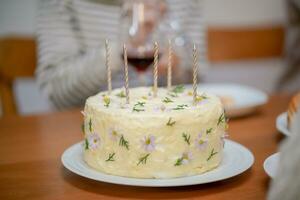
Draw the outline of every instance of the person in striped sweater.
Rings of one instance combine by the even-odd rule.
[[[88,97],[106,89],[105,44],[105,38],[110,39],[112,52],[111,59],[113,88],[122,86],[122,61],[119,52],[121,48],[113,41],[118,41],[119,33],[121,9],[121,1],[115,0],[41,0],[39,7],[39,12],[37,20],[38,62],[38,67],[36,73],[38,83],[43,91],[57,109],[63,109],[80,106],[84,105],[85,99]],[[178,0],[164,0],[170,18],[177,20],[186,37],[192,42],[198,45],[201,56],[198,60],[205,61],[205,39],[203,19],[201,10],[202,4],[202,0],[190,0],[186,1]],[[181,61],[180,68],[176,68],[174,75],[181,74],[176,77],[184,77],[190,67],[178,53],[179,61]],[[131,86],[137,86],[135,73],[130,73]],[[164,72],[165,65],[162,58],[159,71]]]

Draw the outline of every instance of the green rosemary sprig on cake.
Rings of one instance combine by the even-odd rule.
[[[170,92],[167,94],[173,97],[178,97],[179,92],[180,93],[183,93],[185,89],[184,86],[185,85],[178,85],[174,87],[171,92]]]
[[[179,105],[178,105],[174,108],[171,110],[182,110],[186,108],[187,107],[189,106],[185,104],[181,104]]]
[[[217,125],[222,124],[220,123],[225,123],[226,121],[225,112],[223,112],[218,119]]]
[[[133,107],[133,112],[138,112],[145,111],[145,109],[143,109],[144,106],[146,102],[137,102]]]
[[[92,122],[91,117],[88,124],[89,124],[89,131],[92,132]]]
[[[176,122],[177,121],[172,121],[172,118],[170,117],[166,125],[169,126],[173,126]]]
[[[111,161],[115,161],[114,157],[115,155],[115,153],[111,153],[110,155],[109,153],[109,156],[107,160],[104,161],[108,162]]]
[[[214,128],[210,128],[206,130],[206,133],[207,135],[211,133],[213,129]]]
[[[203,99],[208,99],[209,98],[204,92],[203,94],[199,96]]]
[[[178,94],[179,93],[183,93],[185,89],[184,86],[185,85],[178,85],[176,86],[174,87],[176,88],[173,88],[172,92]]]
[[[146,102],[142,102],[138,101],[134,106],[139,106],[144,107],[144,106]]]
[[[170,99],[171,98],[165,97],[162,101],[165,103],[172,103],[174,101]]]
[[[133,111],[135,112],[139,112],[144,111],[146,110],[144,109],[133,107]]]
[[[207,161],[208,161],[219,152],[215,152],[214,149],[215,148],[213,148],[208,158],[207,157]]]
[[[145,109],[139,108],[138,108],[134,106],[133,108],[133,112],[138,112],[145,111]]]
[[[125,98],[126,96],[123,90],[121,91],[117,94],[116,95],[116,96],[121,98]]]
[[[88,150],[89,149],[89,145],[88,140],[89,139],[85,138],[84,146],[85,150]]]
[[[177,93],[169,92],[168,95],[170,95],[172,97],[178,97]]]
[[[137,165],[142,164],[146,164],[147,160],[150,155],[150,153],[149,153],[144,156],[140,158],[139,159],[139,163],[138,161]]]
[[[191,136],[185,133],[183,133],[182,136],[183,137],[185,142],[189,145],[190,145],[190,138]]]
[[[175,163],[174,166],[178,166],[182,165],[182,162],[184,158],[182,157],[180,158],[178,158]]]
[[[126,140],[125,139],[123,135],[122,134],[119,141],[119,145],[125,147],[128,151],[129,149],[129,142]]]
[[[208,96],[207,98],[206,94],[203,93],[202,95],[197,95],[196,97],[196,101],[199,102],[205,99],[208,99]]]
[[[104,104],[105,107],[109,107],[109,106],[111,102],[110,98],[108,96],[104,96],[103,98]]]

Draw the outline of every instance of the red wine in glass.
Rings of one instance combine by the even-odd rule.
[[[154,52],[148,52],[147,54],[141,55],[127,53],[127,57],[128,63],[136,69],[138,73],[142,73],[145,72],[154,61]],[[122,53],[122,57],[123,59],[123,55]]]

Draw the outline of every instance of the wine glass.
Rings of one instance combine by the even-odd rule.
[[[158,34],[157,35],[160,20],[163,15],[161,11],[160,6],[163,1],[155,0],[124,0],[122,6],[122,12],[120,22],[120,44],[125,44],[127,48],[127,53],[128,63],[134,68],[137,73],[139,81],[141,85],[149,85],[150,78],[146,74],[149,68],[152,64],[154,60],[154,41],[156,41]],[[123,59],[123,51],[121,55]]]

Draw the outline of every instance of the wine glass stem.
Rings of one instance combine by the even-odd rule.
[[[141,86],[146,86],[147,82],[146,84],[146,76],[145,72],[138,72],[138,78]]]

